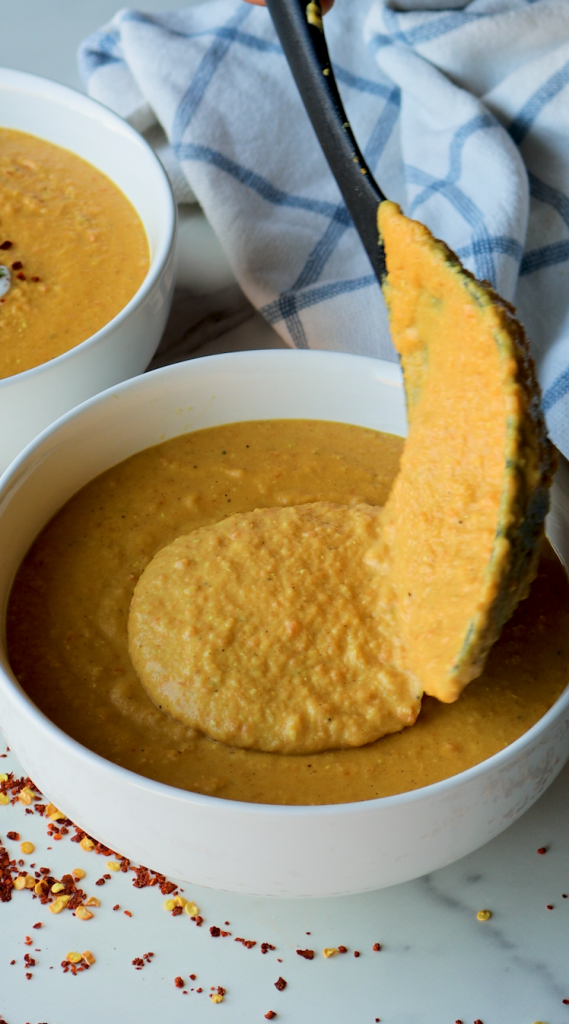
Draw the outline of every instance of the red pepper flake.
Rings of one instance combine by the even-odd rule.
[[[482,1024],[484,1023],[480,1020],[478,1019],[474,1021],[474,1024]]]
[[[14,959],[10,961],[10,965],[14,965],[16,964],[16,960]]]
[[[360,952],[358,951],[354,951],[354,957],[359,958],[360,956]]]
[[[168,881],[164,881],[160,886],[160,892],[164,895],[168,895],[172,893],[177,887],[174,883]]]
[[[209,930],[212,937],[219,937],[221,933],[221,931],[219,927],[215,926],[211,926]]]
[[[190,974],[190,980],[191,980],[195,981],[197,977],[195,974]]]
[[[266,954],[269,950],[274,951],[276,947],[267,942],[263,942],[261,945],[261,953]]]
[[[569,999],[563,999],[562,1001],[564,1005],[569,1005]]]
[[[103,886],[105,883],[105,879],[102,877],[98,879],[95,884],[98,886]]]
[[[29,946],[33,944],[33,941],[31,937],[27,935],[25,937],[24,944]]]
[[[554,908],[554,906],[552,905],[547,905],[547,909],[549,910],[553,910]]]
[[[118,904],[117,904],[112,907],[113,911],[118,911],[120,909],[120,905]]]
[[[197,994],[198,993],[200,993],[204,990],[201,988],[202,987],[196,989]]]
[[[180,915],[183,911],[183,907],[177,906],[171,911],[171,916],[175,917]]]
[[[8,250],[13,247],[13,243],[11,241],[7,240],[0,244],[0,249],[3,250]],[[2,753],[1,757],[6,757],[7,755]]]
[[[21,270],[23,266],[22,262],[18,260],[19,261],[14,261],[11,266],[11,269],[16,270]]]
[[[7,838],[13,841],[20,841],[20,834],[14,831],[9,831],[11,832],[7,832]]]
[[[223,923],[227,926],[231,925],[230,924],[230,921],[226,921]]]
[[[126,910],[125,909],[124,914],[130,918],[132,918],[132,914],[130,911]]]
[[[16,276],[17,276],[18,279],[25,281],[26,279],[26,277],[24,273],[22,272],[18,272]]]
[[[30,279],[34,282],[36,282],[36,283],[41,281],[41,278],[38,276],[34,276]]]
[[[277,981],[274,983],[277,990],[282,991],[286,988],[287,984],[286,980],[284,979],[285,978],[279,977]]]
[[[568,898],[568,894],[562,894],[562,898]]]
[[[348,950],[346,946],[341,945],[339,946],[338,947],[338,952],[342,954],[347,953]]]
[[[380,943],[376,942],[373,946],[373,951],[381,951],[382,947]]]
[[[145,965],[144,959],[139,957],[137,957],[132,960],[132,964],[137,970],[141,970]]]
[[[275,1011],[271,1010],[270,1010],[264,1015],[266,1019],[270,1020],[274,1019],[277,1015]]]
[[[42,926],[42,922],[38,922],[33,925],[34,930],[35,929],[40,929]]]
[[[537,851],[538,854],[543,855],[547,853],[547,848],[545,847],[539,847]]]
[[[298,948],[296,951],[298,955],[308,960],[312,960],[314,957],[314,951],[309,949],[302,950]]]
[[[178,976],[174,979],[174,983],[177,988],[183,988],[184,984],[184,983],[183,979],[179,976]]]
[[[242,944],[245,948],[249,949],[253,948],[257,944],[255,940],[246,940],[240,937],[236,937],[234,941]]]
[[[27,980],[30,980],[32,977],[32,973],[27,972],[26,975],[25,974]]]

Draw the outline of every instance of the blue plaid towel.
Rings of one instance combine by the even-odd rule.
[[[335,71],[355,133],[382,188],[411,216],[423,221],[456,251],[466,266],[515,303],[528,331],[541,382],[550,433],[559,447],[569,456],[569,0],[339,0],[325,22]],[[289,344],[303,348],[336,349],[394,360],[381,293],[305,115],[266,10],[235,0],[214,1],[158,17],[126,9],[82,44],[78,61],[90,94],[112,107],[155,141],[181,202],[197,196],[223,245],[246,295]]]

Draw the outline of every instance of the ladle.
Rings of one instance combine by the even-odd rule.
[[[320,5],[315,0],[265,0],[289,66],[311,122],[379,282],[381,285],[386,277],[384,252],[377,228],[377,210],[379,203],[386,198],[378,186],[357,143],[345,112],[337,86],[325,39]]]

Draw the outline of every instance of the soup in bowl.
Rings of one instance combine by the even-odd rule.
[[[145,369],[157,347],[166,322],[175,281],[174,252],[176,233],[176,209],[168,179],[158,159],[139,133],[105,107],[64,86],[21,72],[0,68],[0,311],[2,354],[0,361],[0,466],[2,470],[37,433],[63,413],[94,394]]]
[[[517,715],[501,701],[498,676],[508,662],[516,666],[514,646],[539,608],[539,578],[534,588],[537,605],[521,604],[522,620],[513,620],[500,667],[490,662],[494,676],[472,683],[463,705],[435,706],[413,727],[360,748],[293,756],[248,750],[191,734],[141,694],[131,726],[119,727],[138,685],[125,654],[99,670],[107,681],[108,707],[89,685],[68,700],[68,718],[61,715],[62,698],[49,705],[56,681],[31,681],[17,651],[18,602],[26,597],[15,588],[9,623],[12,668],[5,649],[0,692],[0,717],[11,747],[42,790],[82,828],[116,850],[171,875],[215,887],[264,895],[313,896],[371,889],[412,878],[450,862],[492,838],[531,805],[561,768],[568,754],[568,703],[562,666],[547,676],[533,715],[497,737],[490,725],[493,703],[488,684],[496,687],[496,719],[513,722]],[[82,503],[95,528],[106,529],[113,518],[147,513],[147,524],[125,534],[147,561],[191,522],[197,527],[253,505],[286,507],[324,500],[362,507],[382,504],[395,471],[406,423],[400,371],[390,363],[331,353],[271,351],[219,356],[168,368],[123,384],[72,412],[35,442],[6,475],[0,499],[0,537],[11,536],[10,555],[2,569],[0,591],[5,609],[16,571],[39,532],[73,495],[62,530],[69,539]],[[566,527],[562,475],[554,486],[549,534],[561,558],[565,557]],[[106,628],[125,634],[124,613],[130,599],[128,587],[112,568],[107,590],[128,589],[117,604],[107,603]],[[93,503],[96,486],[114,494],[130,480],[142,503],[137,512],[124,491],[122,512]],[[154,715],[161,738],[152,751],[131,738]],[[429,720],[444,720],[446,710],[454,716],[432,745]],[[477,751],[466,741],[473,714],[481,734]],[[566,585],[563,573],[551,557],[548,563],[562,592]],[[98,738],[83,727],[101,715]],[[73,631],[63,624],[63,641],[74,647]],[[161,821],[156,835],[146,827],[148,820]],[[547,629],[563,630],[547,612]],[[165,533],[151,531],[170,516]],[[84,578],[77,546],[76,574]],[[116,543],[128,562],[124,538]],[[146,480],[156,489],[150,503]],[[70,668],[64,655],[61,675]],[[77,606],[77,623],[86,622]]]

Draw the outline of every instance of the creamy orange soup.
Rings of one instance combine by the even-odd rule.
[[[7,628],[11,664],[25,689],[41,709],[67,733],[106,758],[143,775],[188,790],[234,799],[279,804],[326,804],[368,799],[412,790],[457,773],[491,756],[518,738],[549,709],[566,685],[569,650],[569,594],[565,572],[547,545],[529,598],[522,602],[491,653],[484,671],[451,706],[425,696],[417,724],[363,747],[304,755],[287,755],[240,749],[208,738],[162,713],[144,692],[128,655],[127,622],[134,586],[153,556],[177,537],[238,512],[323,501],[349,505],[383,505],[397,471],[403,439],[343,424],[291,420],[232,424],[185,435],[135,455],[93,481],[68,502],[36,540],[18,573],[10,600]]]
[[[149,267],[148,239],[138,215],[123,193],[101,172],[71,152],[30,135],[0,127],[0,378],[8,377],[48,361],[84,341],[110,321],[129,302],[142,283]]]

